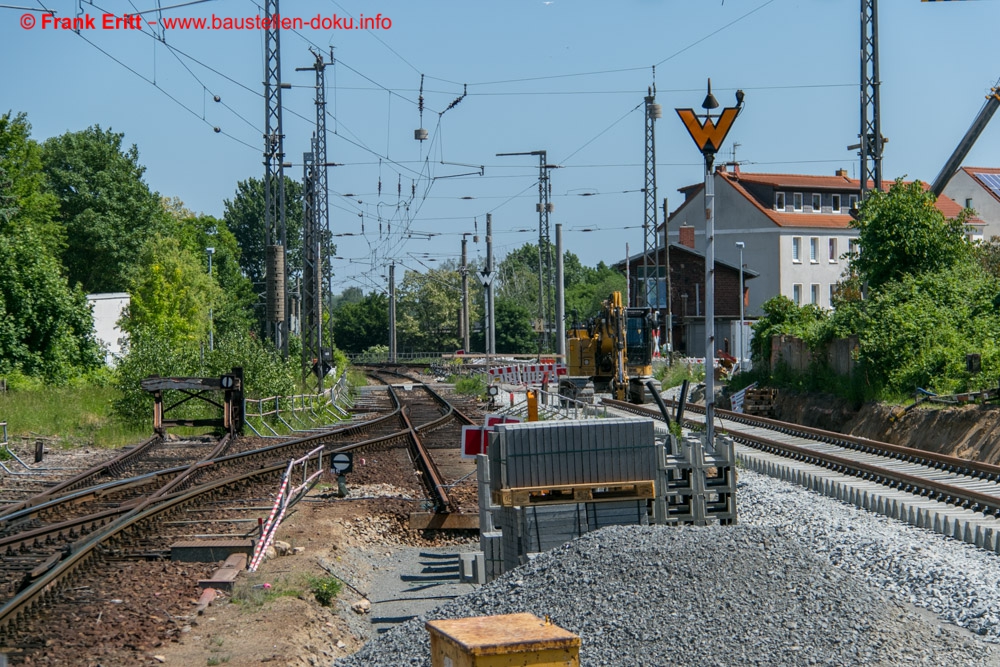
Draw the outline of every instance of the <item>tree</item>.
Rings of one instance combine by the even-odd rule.
[[[459,321],[461,309],[460,298],[460,278],[458,272],[447,267],[423,272],[407,271],[397,291],[397,335],[401,347],[419,351],[457,349],[461,347]]]
[[[157,193],[151,191],[142,179],[145,168],[139,164],[137,147],[123,148],[123,134],[105,130],[96,125],[83,131],[71,132],[49,139],[43,144],[41,157],[50,186],[59,203],[58,220],[65,231],[66,246],[62,256],[71,283],[81,283],[88,292],[121,291],[125,289],[130,267],[146,242],[155,235],[170,233],[170,218],[166,215]]]
[[[42,376],[51,381],[62,380],[99,365],[103,359],[93,334],[93,319],[85,294],[69,285],[57,256],[62,240],[60,228],[53,220],[58,210],[58,200],[47,190],[39,145],[30,138],[30,127],[25,114],[0,116],[0,374],[18,370],[27,374]]]
[[[388,299],[385,294],[373,292],[356,302],[342,302],[333,314],[333,335],[338,348],[350,352],[362,352],[375,345],[387,343],[389,326],[388,315]]]
[[[602,307],[602,303],[612,293],[616,291],[621,292],[624,296],[627,286],[625,276],[608,266],[602,260],[596,268],[583,267],[580,282],[566,288],[566,314],[571,317],[575,310],[582,321],[598,313]]]
[[[946,219],[935,206],[935,196],[918,181],[908,184],[897,178],[888,192],[872,191],[860,207],[858,217],[851,224],[859,230],[860,255],[851,264],[871,288],[877,288],[886,283],[904,276],[937,271],[970,259],[970,247],[964,231],[968,210],[953,219]]]
[[[199,258],[185,248],[174,238],[156,236],[144,245],[137,261],[128,277],[131,300],[121,326],[133,338],[155,338],[180,348],[193,349],[206,340],[209,326],[208,310],[220,301],[221,291],[207,275]]]
[[[19,226],[31,225],[40,240],[56,258],[62,252],[65,242],[64,229],[55,221],[59,208],[59,202],[48,188],[42,162],[42,150],[38,143],[30,138],[31,127],[24,112],[14,116],[9,112],[0,117],[0,166],[5,172],[10,181],[10,195],[16,203],[15,212],[9,219],[9,223]]]
[[[495,305],[495,318],[496,352],[510,354],[537,352],[538,342],[538,337],[531,325],[531,313],[524,307],[512,301],[504,299],[498,299]]]
[[[99,365],[102,361],[99,348],[93,336],[93,321],[89,305],[83,292],[69,287],[59,264],[33,226],[11,224],[18,216],[17,199],[13,194],[14,188],[0,167],[0,375],[15,370],[53,380],[62,380]]]
[[[242,272],[240,266],[240,248],[236,238],[227,227],[225,221],[206,215],[196,215],[181,206],[177,213],[178,235],[181,245],[203,264],[207,273],[208,267],[208,248],[213,248],[211,280],[221,289],[224,296],[214,307],[213,317],[216,336],[224,335],[231,330],[251,330],[254,320],[253,308],[257,298],[250,281]],[[175,199],[170,206],[174,207],[180,201]]]
[[[250,178],[238,183],[234,199],[224,201],[224,219],[227,227],[235,236],[241,250],[240,265],[243,272],[252,282],[255,289],[262,290],[265,284],[266,237],[265,220],[265,198],[264,183],[262,179]],[[294,275],[301,271],[302,220],[303,216],[302,185],[285,176],[286,219],[286,262],[289,274]]]

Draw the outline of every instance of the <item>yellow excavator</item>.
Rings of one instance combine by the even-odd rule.
[[[640,404],[646,402],[646,382],[652,379],[653,332],[658,326],[658,313],[649,308],[630,308],[623,306],[621,292],[613,292],[602,304],[600,312],[583,324],[575,323],[567,332],[567,375],[560,379],[560,396],[591,403],[595,392],[610,392],[617,399]]]

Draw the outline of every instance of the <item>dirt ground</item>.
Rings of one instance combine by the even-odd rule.
[[[193,617],[181,634],[149,655],[149,663],[190,666],[223,664],[238,667],[265,664],[296,666],[330,665],[334,659],[354,653],[373,633],[370,612],[360,613],[351,608],[366,599],[362,593],[370,590],[379,567],[392,553],[413,546],[438,546],[466,542],[470,538],[438,534],[432,541],[406,530],[401,513],[412,504],[400,499],[398,511],[386,511],[385,500],[358,500],[325,498],[319,490],[297,505],[294,513],[284,521],[276,538],[301,552],[270,558],[252,575],[242,574],[233,594],[223,594],[199,616]],[[310,591],[310,579],[329,577],[331,573],[348,584],[329,607],[322,606]],[[352,496],[372,496],[395,493],[388,485],[352,488]]]
[[[846,402],[831,396],[815,395],[798,395],[781,392],[779,396],[776,418],[898,445],[945,454],[992,464],[1000,464],[1000,405],[970,405],[959,407],[919,407],[896,419],[892,419],[892,408],[883,404],[868,403],[855,412]]]

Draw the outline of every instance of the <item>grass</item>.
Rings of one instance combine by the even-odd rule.
[[[95,384],[69,387],[37,386],[21,389],[12,389],[0,394],[0,421],[7,421],[9,439],[39,437],[56,438],[61,446],[73,446],[86,445],[111,448],[138,442],[152,435],[152,413],[148,426],[137,428],[125,424],[111,416],[111,403],[119,395],[112,387]]]
[[[308,581],[301,581],[302,577],[289,578],[283,577],[267,583],[260,574],[252,575],[236,584],[233,590],[232,601],[239,604],[245,605],[247,609],[257,609],[274,600],[284,597],[297,597],[303,594],[306,588],[303,583],[308,585]]]
[[[675,362],[671,367],[664,362],[662,365],[658,364],[654,367],[654,375],[661,383],[662,388],[665,389],[679,385],[686,379],[694,383],[704,381],[704,365],[700,364],[695,365],[679,362]]]

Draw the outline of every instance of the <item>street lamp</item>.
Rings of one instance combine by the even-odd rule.
[[[711,91],[711,82],[709,78],[707,94],[702,104],[704,111],[704,120],[699,120],[694,110],[689,108],[675,110],[703,155],[705,163],[705,185],[704,196],[706,216],[705,279],[705,359],[706,423],[705,444],[710,447],[714,446],[714,414],[715,410],[714,379],[715,335],[714,318],[714,233],[715,203],[714,178],[712,171],[715,154],[720,148],[733,123],[743,108],[744,94],[741,89],[736,92],[737,107],[725,107],[718,116],[717,121],[712,118],[712,111],[720,106]]]
[[[744,347],[743,343],[744,339],[744,275],[743,252],[746,243],[738,240],[735,244],[739,251],[739,259],[740,277],[739,286],[740,320],[738,330],[738,339],[739,359],[737,367],[741,372],[743,370],[744,354]]]
[[[210,320],[209,339],[209,347],[210,351],[214,351],[214,329],[213,310],[210,305],[209,316]],[[206,251],[208,258],[208,274],[211,279],[212,273],[212,258],[215,251],[215,247],[206,247]]]

